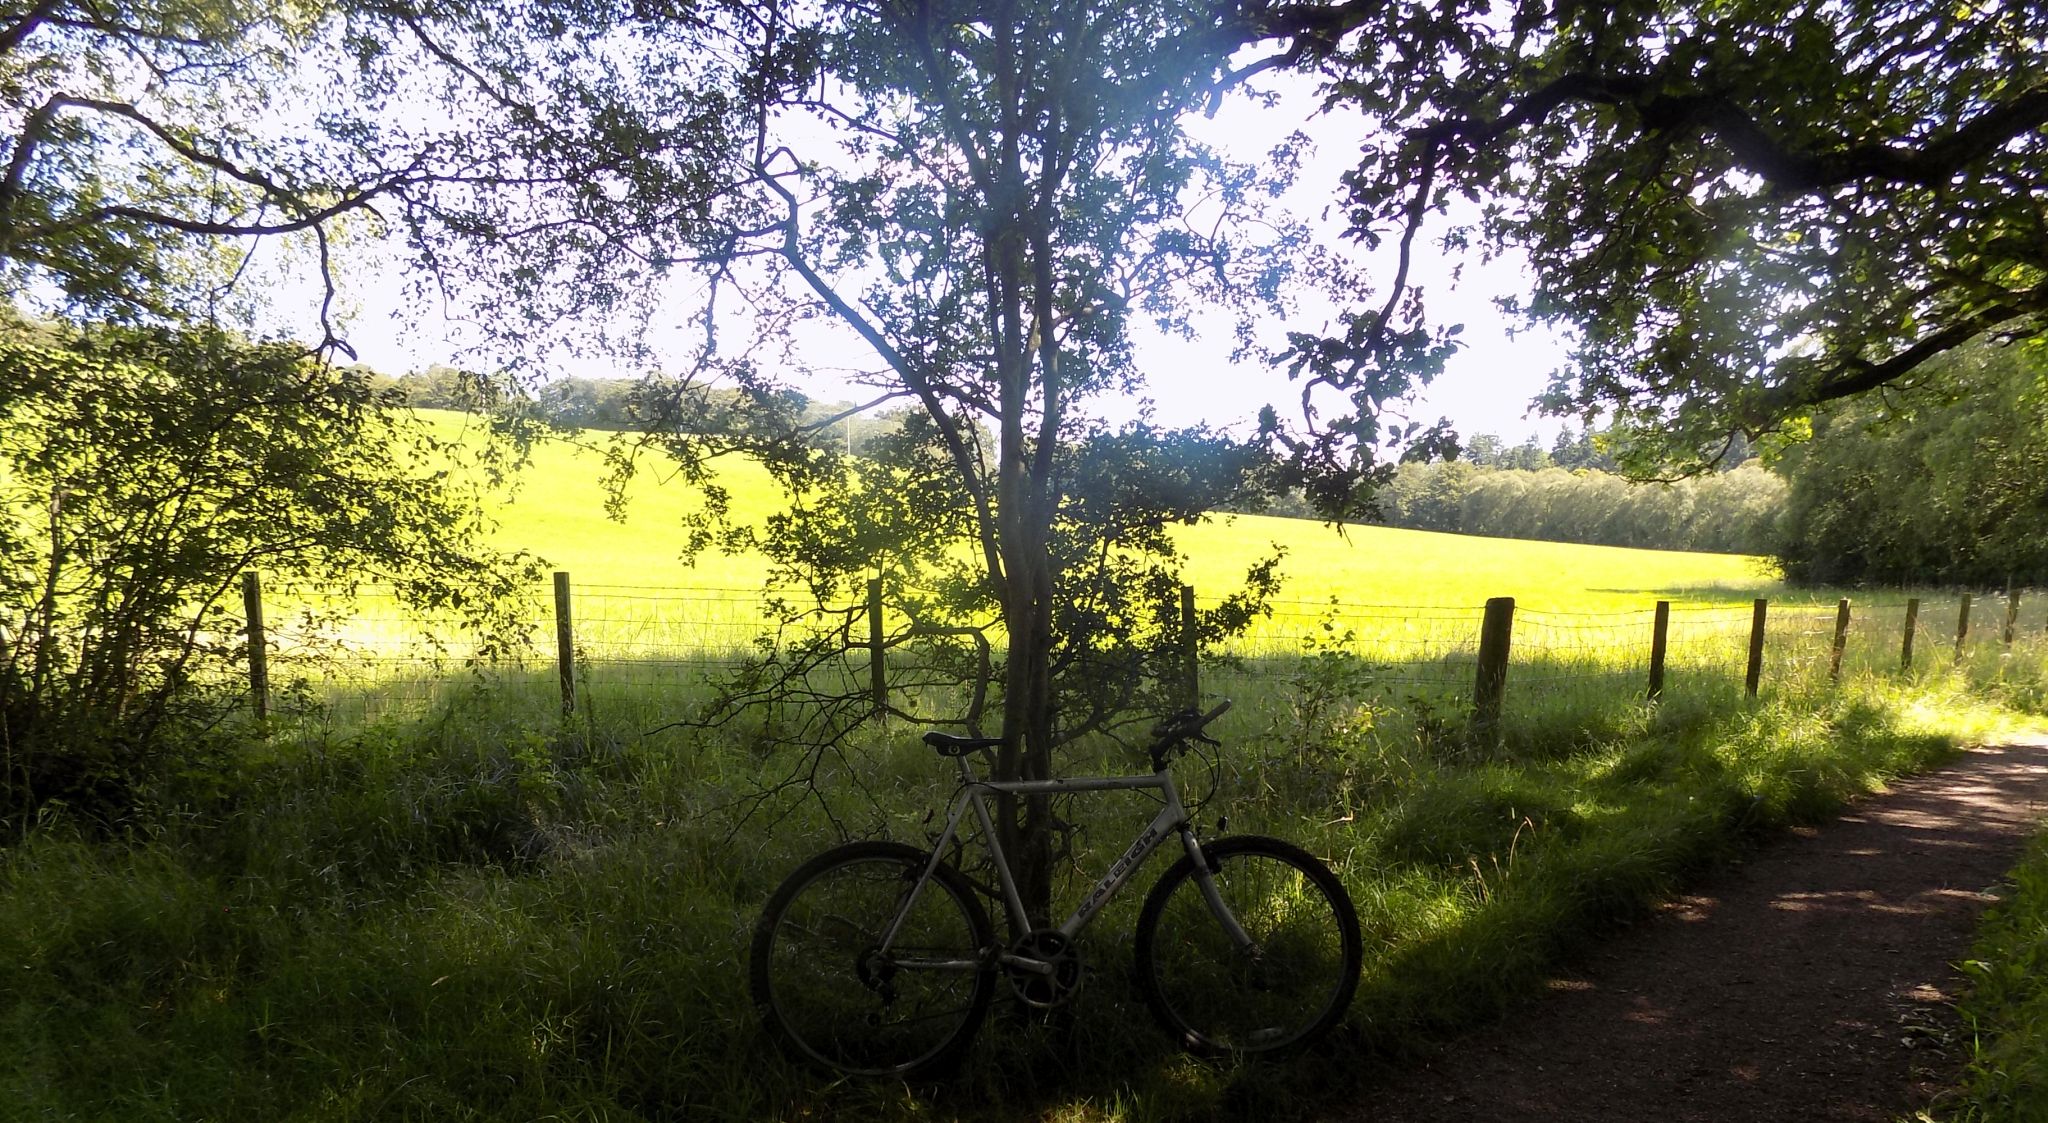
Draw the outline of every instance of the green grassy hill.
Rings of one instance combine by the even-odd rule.
[[[1377,527],[1335,529],[1314,521],[1247,515],[1218,515],[1177,535],[1188,560],[1187,580],[1201,592],[1220,594],[1234,587],[1248,567],[1277,548],[1284,551],[1285,599],[1363,605],[1477,607],[1490,597],[1513,596],[1526,607],[1554,610],[1609,611],[1643,608],[1662,598],[1684,603],[1725,603],[1775,592],[1778,576],[1761,558],[1512,540]],[[574,439],[548,439],[537,444],[515,491],[499,503],[499,545],[529,550],[572,574],[578,585],[751,590],[762,582],[760,559],[709,554],[686,566],[680,559],[686,537],[680,522],[700,501],[694,489],[670,477],[658,461],[649,460],[632,485],[624,522],[605,516],[602,449],[616,435],[589,431]],[[723,468],[720,482],[733,492],[735,510],[769,512],[782,506],[781,492],[759,467],[736,460]],[[457,414],[434,414],[435,424],[445,435],[478,424]]]

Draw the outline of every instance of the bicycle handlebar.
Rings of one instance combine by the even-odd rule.
[[[1216,743],[1203,735],[1205,727],[1232,707],[1232,701],[1226,699],[1204,714],[1191,707],[1166,717],[1152,730],[1153,742],[1149,749],[1156,766],[1163,766],[1166,755],[1190,738],[1212,744]]]

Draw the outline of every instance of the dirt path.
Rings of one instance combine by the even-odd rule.
[[[1495,1025],[1449,1044],[1435,1058],[1387,1075],[1331,1123],[1499,1119],[1538,1120],[1891,1121],[1920,1107],[1954,1067],[1937,1045],[1956,1020],[1948,1005],[1962,982],[1950,964],[1965,955],[1988,896],[2048,812],[2048,741],[1976,749],[1938,772],[1900,782],[1824,827],[1798,832],[1614,939],[1551,984],[1552,992]]]

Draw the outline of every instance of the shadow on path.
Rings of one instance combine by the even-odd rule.
[[[1965,955],[1989,895],[2048,815],[2048,742],[2029,741],[1975,749],[1937,772],[1903,780],[1820,829],[1804,829],[1670,905],[1549,984],[1553,993],[1510,1014],[1503,1022],[1447,1044],[1433,1060],[1393,1072],[1332,1121],[1562,1120],[1843,1120],[1888,1122],[1923,1106],[1950,1065],[1928,1072],[1933,1031],[1954,1024],[1950,1003],[1963,982],[1950,965]]]

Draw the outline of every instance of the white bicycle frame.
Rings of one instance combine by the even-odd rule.
[[[1047,780],[997,781],[975,778],[964,754],[956,758],[962,778],[961,790],[953,799],[945,829],[933,845],[930,859],[877,947],[880,953],[887,954],[915,900],[932,878],[970,807],[982,831],[994,866],[1012,932],[1020,936],[1031,930],[1028,915],[987,805],[987,794],[1056,795],[1103,791],[1158,790],[1164,803],[1160,811],[1056,930],[1070,941],[1091,921],[1171,832],[1177,832],[1194,870],[1194,878],[1207,905],[1237,948],[1250,951],[1254,943],[1221,899],[1170,772],[1163,769],[1152,774]],[[1035,973],[1051,974],[1055,964],[1009,952],[998,952],[994,958],[998,963]],[[900,960],[901,964],[940,969],[979,969],[981,960]]]

